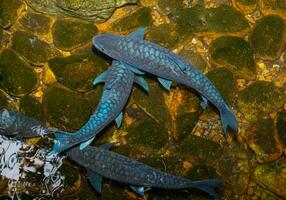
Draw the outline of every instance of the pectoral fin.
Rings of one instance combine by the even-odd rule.
[[[116,122],[117,128],[119,128],[121,126],[123,117],[123,113],[121,112],[117,117],[115,120]]]
[[[201,95],[202,100],[203,100],[200,104],[203,109],[206,109],[207,105],[208,107],[208,102],[207,98]]]
[[[107,71],[102,72],[99,76],[98,76],[94,79],[93,84],[94,86],[99,83],[101,82],[105,82],[106,78],[108,75]]]
[[[81,150],[83,150],[85,148],[93,141],[95,137],[92,138],[82,143],[81,142],[80,149]]]
[[[100,193],[102,192],[103,178],[102,176],[90,170],[88,170],[88,174],[87,172],[88,178],[92,186],[96,191],[96,192]]]
[[[135,31],[130,33],[129,36],[130,37],[135,39],[139,39],[143,40],[144,39],[145,29],[146,28],[140,28]]]
[[[141,71],[140,70],[132,66],[125,63],[123,64],[126,65],[127,68],[131,71],[136,74],[143,75],[146,73]]]
[[[135,76],[134,82],[141,86],[146,92],[149,92],[149,88],[148,84],[143,77],[139,76]]]
[[[129,187],[136,193],[141,196],[144,196],[144,191],[145,193],[144,187],[132,186]]]
[[[170,91],[171,87],[172,81],[168,80],[158,77],[158,79],[160,83],[166,90]]]

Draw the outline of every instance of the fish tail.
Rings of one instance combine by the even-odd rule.
[[[223,181],[222,181],[218,179],[206,179],[208,180],[192,181],[192,182],[190,187],[196,189],[203,191],[207,193],[211,196],[217,199],[217,200],[221,200],[221,195],[215,191],[215,187],[216,188],[223,184]]]
[[[222,125],[225,135],[227,132],[227,127],[228,127],[232,128],[235,133],[237,134],[238,132],[238,124],[233,112],[226,104],[220,111],[220,115],[222,123]]]
[[[55,130],[54,136],[55,134],[55,139],[53,147],[52,152],[56,153],[60,153],[72,146],[69,141],[72,136],[72,134],[67,132],[59,131],[60,130],[56,131]]]

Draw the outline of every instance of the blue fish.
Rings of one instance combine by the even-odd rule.
[[[112,65],[109,69],[98,76],[93,82],[94,86],[95,85],[101,82],[105,82],[102,95],[99,103],[97,108],[89,120],[84,126],[74,133],[70,133],[61,131],[56,131],[54,136],[56,136],[54,145],[51,154],[55,153],[59,153],[73,146],[81,143],[80,149],[83,149],[90,144],[98,133],[114,120],[116,121],[118,127],[120,126],[122,119],[122,110],[127,102],[131,92],[132,88],[134,82],[140,85],[148,92],[149,89],[147,84],[141,76],[137,76],[124,65],[117,61],[113,61]]]
[[[219,92],[209,79],[198,69],[190,63],[171,51],[148,41],[144,40],[144,35],[145,29],[141,28],[127,36],[123,36],[112,34],[102,34],[98,35],[93,38],[93,45],[100,51],[112,58],[128,65],[129,65],[130,70],[141,70],[152,74],[158,77],[160,84],[169,91],[173,80],[193,88],[198,92],[203,100],[201,104],[203,108],[207,107],[209,101],[219,110],[224,132],[227,133],[227,128],[231,127],[237,134],[238,130],[238,125],[235,117],[232,111],[228,106]]]
[[[112,144],[105,144],[100,148],[89,146],[82,151],[75,147],[68,150],[67,153],[68,157],[88,170],[88,177],[91,184],[97,192],[101,193],[102,191],[103,177],[129,185],[132,190],[141,196],[143,196],[144,192],[152,188],[173,189],[179,189],[185,191],[189,189],[197,189],[203,191],[220,200],[220,195],[214,189],[223,183],[218,179],[212,179],[193,181],[188,179],[182,178],[163,172],[139,162],[108,150],[112,147]]]

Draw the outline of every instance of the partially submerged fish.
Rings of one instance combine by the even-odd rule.
[[[220,200],[220,195],[214,189],[223,183],[218,179],[213,179],[194,181],[188,179],[182,178],[163,172],[139,162],[108,150],[113,144],[106,144],[100,148],[89,146],[83,150],[79,150],[77,147],[70,149],[67,153],[68,157],[80,165],[88,169],[88,177],[92,185],[97,192],[101,193],[103,177],[129,185],[133,191],[140,195],[144,196],[144,192],[152,188],[173,189],[182,189],[180,190],[197,189],[203,191]]]
[[[144,35],[145,29],[139,29],[128,36],[123,36],[112,34],[104,34],[98,35],[93,38],[93,45],[99,50],[112,58],[128,65],[129,65],[130,70],[141,70],[158,76],[158,81],[169,91],[173,80],[193,88],[201,95],[203,101],[202,103],[202,107],[206,108],[209,100],[219,110],[224,132],[226,133],[228,127],[232,128],[237,134],[238,130],[238,125],[235,116],[222,97],[219,92],[209,79],[200,71],[190,63],[171,51],[148,41],[144,40]]]
[[[81,143],[80,149],[83,149],[90,144],[97,134],[103,129],[111,122],[115,120],[118,126],[120,126],[122,119],[122,111],[130,95],[132,88],[134,82],[140,85],[147,91],[149,90],[146,82],[141,76],[137,76],[124,65],[117,61],[113,61],[113,63],[111,67],[96,78],[93,83],[94,85],[100,82],[105,82],[102,95],[99,103],[94,113],[90,118],[88,122],[79,130],[72,134],[66,132],[58,131],[55,132],[56,139],[51,153],[59,153],[73,146]]]
[[[30,117],[28,117],[15,110],[10,111],[6,109],[2,109],[0,112],[0,134],[9,136],[24,137],[32,137],[43,136],[48,134],[53,133],[53,131],[46,128],[42,122]]]

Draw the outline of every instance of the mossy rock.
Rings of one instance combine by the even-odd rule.
[[[221,6],[214,8],[207,9],[200,5],[196,5],[195,7],[189,8],[184,9],[180,14],[177,19],[178,25],[178,29],[179,33],[186,34],[195,33],[201,35],[211,35],[215,36],[223,34],[224,35],[239,35],[247,33],[250,27],[247,21],[243,15],[232,7],[228,6]]]
[[[157,123],[157,122],[151,119],[150,119],[140,122],[135,122],[130,125],[127,129],[128,135],[127,133],[126,140],[128,145],[133,146],[142,146],[142,147],[147,149],[148,150],[158,150],[162,148],[167,144],[168,140],[168,130],[161,123]]]
[[[264,188],[257,185],[255,187],[254,185],[253,192],[255,197],[253,197],[259,199],[264,200],[284,200],[273,193]]]
[[[58,19],[54,24],[52,30],[54,43],[56,47],[62,50],[70,50],[78,47],[91,41],[92,37],[98,33],[98,29],[97,28],[94,24],[84,21],[76,19],[64,18],[62,19]]]
[[[102,95],[103,89],[103,83],[102,85],[98,84],[93,90],[89,91],[84,94],[85,98],[87,99],[89,103],[92,108],[96,108],[99,102]]]
[[[233,6],[237,9],[243,13],[247,14],[252,13],[257,9],[257,6],[258,0],[232,0]]]
[[[75,54],[67,57],[57,57],[49,61],[50,70],[51,69],[55,75],[58,81],[70,88],[81,92],[85,92],[93,88],[92,81],[100,74],[108,68],[107,64],[103,59],[96,55],[91,51],[87,52]]]
[[[26,62],[19,58],[19,57],[13,50],[9,49],[5,49],[0,56],[0,69],[2,70],[3,74],[2,80],[0,81],[0,85],[3,90],[11,95],[16,96],[22,96],[34,90],[38,82],[37,77],[32,67]]]
[[[50,45],[47,43],[41,40],[36,36],[27,32],[20,31],[16,31],[13,35],[12,40],[12,48],[16,51],[22,56],[29,62],[34,65],[41,65],[46,62],[53,57],[60,54],[59,53],[59,52],[54,49],[52,49]]]
[[[247,42],[241,38],[237,37],[222,37],[213,41],[210,45],[209,51],[211,56],[211,62],[216,66],[225,66],[231,71],[239,78],[250,80],[254,80],[256,77],[256,68],[254,60],[254,53],[248,42]]]
[[[44,121],[45,119],[43,111],[42,104],[35,98],[29,95],[26,95],[20,99],[19,109],[21,113],[25,114],[27,116],[37,119],[41,121]]]
[[[179,38],[180,38],[177,31],[176,30],[176,26],[173,24],[162,24],[162,25],[155,27],[153,27],[149,28],[145,36],[145,39],[152,42],[164,47],[170,49],[174,48],[179,42]]]
[[[168,16],[174,23],[176,19],[176,16],[180,13],[183,8],[183,1],[181,0],[158,0],[158,6],[161,12]]]
[[[6,94],[1,90],[0,91],[0,110],[4,108],[7,108],[9,104],[9,100]]]
[[[280,112],[279,111],[278,116],[276,122],[277,131],[280,139],[281,139],[282,144],[283,144],[285,149],[284,150],[285,154],[286,152],[286,111],[284,110]]]
[[[242,195],[246,190],[248,186],[250,175],[249,158],[247,153],[243,150],[236,149],[232,148],[234,149],[225,149],[222,155],[218,161],[217,164],[216,168],[216,172],[221,176],[226,183],[230,185],[231,189],[234,193],[238,195]]]
[[[26,7],[22,0],[1,0],[0,5],[0,27],[5,28],[7,28],[13,24],[25,8]]]
[[[93,109],[90,106],[87,100],[83,95],[69,90],[57,84],[49,86],[44,92],[43,99],[43,104],[44,112],[46,116],[48,121],[55,126],[63,130],[71,130],[78,129],[83,126],[85,122],[89,119]]]
[[[259,0],[259,4],[262,12],[263,12],[264,15],[269,15],[273,14],[278,15],[284,19],[285,21],[286,17],[286,4],[284,0],[270,0],[272,1],[266,0]]]
[[[21,25],[32,33],[39,35],[44,35],[48,34],[52,25],[52,19],[49,17],[45,15],[37,13],[29,12],[27,12],[19,21]]]
[[[187,48],[183,48],[185,49],[182,49],[179,53],[180,56],[191,63],[193,65],[198,68],[203,72],[205,71],[207,67],[207,63],[204,59],[200,54],[193,51]]]
[[[286,189],[285,191],[286,185],[286,161],[285,159],[281,159],[278,161],[273,163],[269,163],[261,165],[255,168],[254,172],[253,173],[253,177],[255,182],[268,190],[273,192],[279,196],[283,198],[286,198]]]
[[[218,178],[218,176],[215,169],[211,166],[201,165],[194,165],[187,173],[186,178],[188,178],[192,180],[198,180],[207,179]]]
[[[190,135],[190,136],[184,139],[178,147],[176,151],[176,154],[180,157],[191,162],[193,164],[202,164],[211,165],[215,163],[219,158],[222,152],[222,149],[219,144],[211,140],[203,138],[198,136]]]
[[[143,8],[140,8],[133,13],[129,14],[129,15],[118,20],[112,23],[111,28],[113,30],[119,32],[132,31],[140,27],[145,27],[150,26],[153,22],[153,20],[151,14],[151,9],[146,7],[141,7]]]
[[[134,196],[136,199],[136,193],[133,193],[131,189],[127,186],[123,184],[121,184],[117,182],[110,181],[109,184],[104,184],[102,189],[101,200],[116,200],[114,199],[121,200],[134,200]],[[133,195],[131,195],[127,194],[130,193],[131,194]],[[126,192],[128,191],[128,193]]]
[[[262,81],[257,81],[246,88],[239,94],[238,98],[237,105],[239,109],[247,120],[250,121],[255,121],[260,118],[268,118],[270,113],[277,111],[285,102],[285,95],[284,95],[282,90],[274,86],[273,83]]]
[[[246,133],[246,140],[251,149],[255,152],[256,156],[256,159],[261,163],[274,161],[276,160],[282,155],[283,151],[282,145],[279,140],[274,124],[274,120],[267,118],[269,119],[261,119],[256,122],[252,126]]]
[[[285,23],[282,18],[276,15],[271,15],[263,18],[259,21],[256,24],[249,38],[250,43],[252,46],[257,57],[263,59],[273,61],[279,57],[281,53],[285,46]]]

